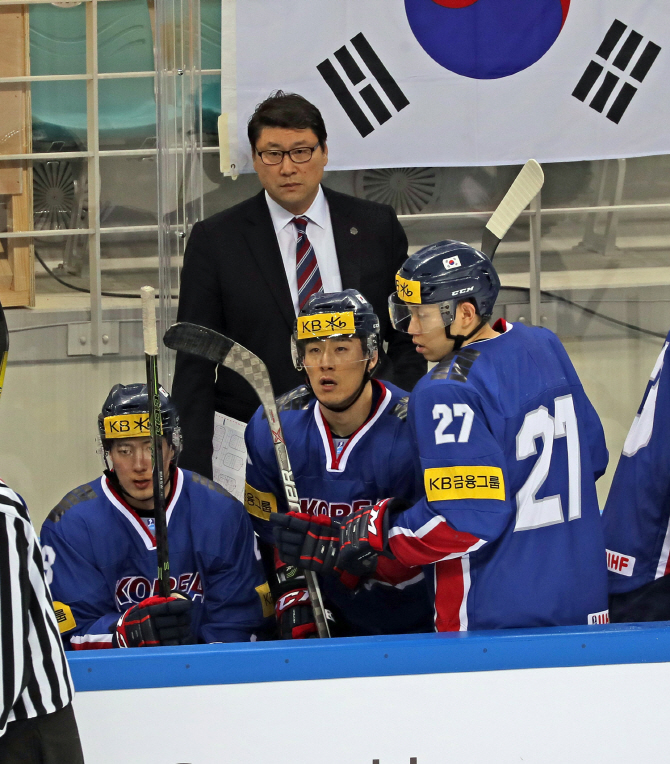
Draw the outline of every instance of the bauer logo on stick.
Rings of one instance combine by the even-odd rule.
[[[355,334],[354,312],[352,311],[337,313],[323,313],[316,316],[307,315],[298,317],[297,339],[304,340],[316,337],[326,337],[334,335],[347,334]]]
[[[417,304],[421,304],[420,283],[417,281],[408,280],[396,274],[396,286],[398,297],[405,302]]]

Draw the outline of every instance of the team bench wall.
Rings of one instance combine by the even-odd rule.
[[[118,650],[68,655],[77,693],[75,704],[87,761],[96,764],[116,763],[121,749],[133,754],[125,760],[147,764],[314,764],[442,764],[446,762],[533,763],[662,761],[667,757],[665,731],[670,713],[670,625],[665,624],[601,626],[309,641]]]

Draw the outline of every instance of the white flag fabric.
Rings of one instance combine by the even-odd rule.
[[[240,151],[236,163],[242,172],[251,170],[245,126],[256,105],[276,89],[299,93],[320,107],[329,132],[330,169],[520,164],[530,157],[546,162],[623,157],[670,153],[670,98],[666,97],[670,71],[670,3],[665,0],[272,0],[245,0],[237,3],[237,120]]]

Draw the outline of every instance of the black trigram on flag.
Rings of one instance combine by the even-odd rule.
[[[370,74],[365,73],[346,45],[341,47],[333,55],[352,86],[348,85],[330,59],[326,59],[317,66],[319,72],[362,137],[369,135],[375,128],[357,100],[358,95],[366,105],[380,126],[392,117],[392,113],[375,86],[370,80],[374,79],[392,106],[398,111],[406,107],[410,102],[372,48],[363,34],[360,33],[351,39],[351,45]],[[356,87],[368,80],[362,88]]]
[[[621,73],[606,70],[606,66],[594,60],[590,62],[571,95],[584,103],[605,70],[605,75],[589,104],[595,110],[602,113],[610,102],[606,115],[612,122],[618,124],[638,89],[629,79],[642,83],[661,50],[660,46],[649,40],[639,53],[643,35],[631,29],[620,47],[618,47],[627,27],[622,21],[614,20],[595,55],[606,63],[617,47],[618,51],[610,64]],[[622,81],[615,97],[611,100],[612,95]]]

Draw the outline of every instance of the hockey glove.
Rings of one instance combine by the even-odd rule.
[[[343,522],[340,533],[340,550],[336,563],[337,567],[356,576],[361,576],[373,573],[377,567],[378,557],[381,554],[387,557],[393,557],[388,548],[388,533],[390,514],[398,513],[407,507],[406,501],[391,498],[383,500],[374,505],[356,511]]]
[[[340,524],[323,515],[313,516],[303,513],[290,512],[286,514],[273,513],[270,520],[273,524],[273,534],[280,559],[286,564],[323,573],[330,573],[334,572],[336,558],[339,550]]]
[[[192,603],[190,599],[172,596],[168,598],[153,596],[126,610],[117,623],[113,642],[116,647],[135,647],[174,646],[194,643],[190,631],[191,609]]]
[[[317,637],[317,630],[307,588],[295,588],[282,595],[277,599],[275,607],[277,620],[279,628],[279,635],[281,639],[303,639]]]

